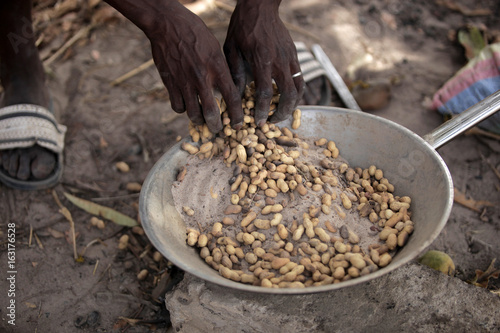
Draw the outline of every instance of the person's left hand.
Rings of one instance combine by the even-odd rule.
[[[272,79],[276,82],[280,95],[278,110],[272,116],[270,121],[277,122],[286,119],[297,105],[303,93],[304,87],[304,81],[300,71],[300,67],[295,46],[286,28],[280,19],[278,11],[280,0],[240,0],[237,5],[232,15],[224,47],[226,57],[234,82],[242,94],[246,83],[245,60],[250,65],[256,87],[255,120],[260,127],[267,119],[270,105],[273,94]]]

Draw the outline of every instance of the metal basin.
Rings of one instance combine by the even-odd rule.
[[[189,273],[212,283],[244,291],[275,294],[303,294],[329,291],[362,283],[375,279],[404,265],[415,258],[435,240],[447,222],[453,203],[453,184],[448,168],[435,149],[480,120],[466,120],[466,125],[454,126],[456,132],[443,139],[449,131],[451,124],[439,128],[426,136],[426,140],[402,126],[377,116],[352,110],[328,107],[302,106],[302,126],[296,131],[300,136],[323,137],[335,141],[341,155],[348,160],[350,165],[366,168],[373,164],[384,171],[384,175],[395,187],[396,195],[409,195],[412,199],[412,220],[415,224],[415,229],[408,242],[396,255],[388,266],[368,275],[337,284],[299,289],[285,289],[266,288],[239,283],[224,278],[203,261],[196,250],[186,244],[186,226],[174,206],[171,188],[179,168],[185,164],[188,154],[180,149],[181,143],[176,144],[153,167],[143,185],[140,200],[140,213],[142,224],[147,235],[157,250],[178,267]],[[500,105],[500,94],[496,94],[494,108],[487,114],[492,115]],[[291,121],[287,120],[277,125],[291,127]]]

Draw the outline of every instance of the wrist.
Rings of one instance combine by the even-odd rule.
[[[160,22],[163,22],[173,15],[187,9],[176,0],[144,0],[140,1],[134,0],[103,0],[106,2],[118,11],[133,23],[147,35],[156,30]]]
[[[277,11],[280,5],[282,0],[237,0],[237,6],[242,7],[244,7],[249,9],[254,8],[259,8],[259,10],[275,10]]]

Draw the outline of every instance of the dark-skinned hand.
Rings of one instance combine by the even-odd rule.
[[[211,131],[215,133],[223,129],[219,109],[214,96],[214,89],[218,89],[225,101],[232,125],[235,129],[241,126],[243,119],[243,112],[241,106],[241,97],[232,80],[229,69],[219,43],[200,18],[186,8],[176,0],[159,1],[147,0],[139,1],[136,5],[133,1],[125,0],[118,1],[110,0],[108,2],[124,14],[143,30],[151,42],[153,58],[162,80],[169,93],[172,109],[179,114],[186,111],[193,124],[199,125],[206,123]],[[152,12],[149,18],[144,13]]]
[[[232,15],[224,47],[224,52],[235,83],[242,95],[246,82],[245,61],[250,66],[255,84],[255,93],[256,97],[255,114],[256,123],[260,126],[267,120],[270,105],[273,94],[272,79],[276,82],[280,95],[278,110],[271,117],[270,122],[278,122],[284,120],[292,113],[303,93],[304,87],[303,76],[291,77],[296,73],[300,72],[300,67],[297,57],[296,49],[291,37],[279,16],[278,10],[281,0],[239,0]]]

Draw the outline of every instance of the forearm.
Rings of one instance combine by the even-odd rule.
[[[278,8],[282,1],[283,0],[237,0],[237,5],[248,5],[252,6],[256,5],[258,6],[262,5],[267,6]]]
[[[251,18],[255,16],[255,14],[262,13],[260,14],[266,13],[273,12],[277,14],[279,7],[281,3],[281,0],[237,0],[237,10],[241,10],[251,13],[247,18]]]
[[[280,23],[279,12],[279,7],[281,3],[281,0],[237,0],[237,4],[233,13],[232,18],[233,21],[239,21],[238,25],[256,26],[257,25],[269,23],[273,25]]]

